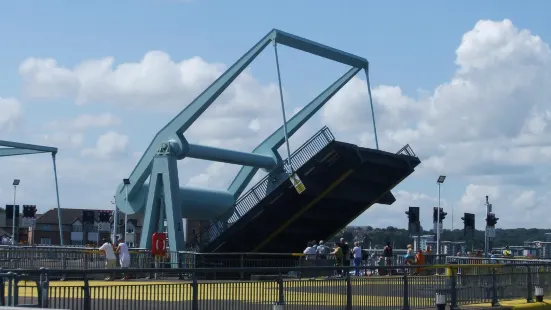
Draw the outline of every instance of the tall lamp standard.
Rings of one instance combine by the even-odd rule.
[[[112,239],[111,239],[113,243],[116,243],[117,239],[117,235],[118,217],[118,209],[116,203],[116,199],[115,195],[113,199],[111,202],[113,205],[114,206],[113,217],[112,216],[113,222]]]
[[[437,178],[438,189],[438,202],[437,223],[437,246],[436,253],[439,259],[440,251],[440,238],[441,232],[440,234],[441,228],[441,221],[440,217],[441,213],[441,184],[443,184],[446,178],[447,177],[442,175]]]
[[[16,244],[16,234],[15,230],[16,224],[16,191],[17,187],[20,183],[20,180],[18,179],[14,179],[12,184],[14,187],[14,198],[12,216],[12,243],[15,244]]]
[[[125,206],[127,207],[126,209],[128,210],[128,185],[130,185],[130,180],[126,178],[122,180],[125,187]],[[125,240],[126,240],[127,230],[127,223],[128,221],[127,212],[125,212],[124,223],[124,233],[123,235]]]

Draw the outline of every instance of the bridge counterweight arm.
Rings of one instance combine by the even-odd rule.
[[[223,149],[207,146],[189,144],[189,148],[186,157],[226,163],[242,165],[268,169],[272,169],[276,167],[278,163],[275,159],[270,156]]]
[[[165,143],[171,140],[177,141],[183,151],[188,145],[183,134],[240,74],[264,49],[272,41],[309,53],[358,68],[367,68],[368,64],[367,60],[361,57],[350,54],[276,29],[271,31],[247,52],[182,111],[162,129],[159,131],[144,153],[129,177],[130,183],[127,188],[128,192],[129,200],[136,194],[151,173],[152,163],[155,156],[162,143]],[[118,188],[117,195],[124,195],[124,187],[121,183]]]

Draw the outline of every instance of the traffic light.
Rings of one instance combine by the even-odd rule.
[[[405,212],[408,216],[409,223],[417,223],[420,221],[419,216],[419,207],[409,207],[409,210]]]
[[[440,223],[442,223],[445,218],[447,214],[447,213],[443,211],[443,208],[434,207],[433,210],[433,223],[436,223],[438,220],[438,209],[440,209]]]
[[[83,213],[82,218],[83,223],[88,224],[93,224],[95,220],[95,212],[91,210],[83,210]]]
[[[464,224],[464,234],[466,234],[468,230],[474,231],[475,229],[475,214],[469,213],[464,213],[464,217],[460,218],[463,220]]]
[[[11,220],[13,219],[14,205],[6,205],[5,212],[6,210],[6,219]],[[19,205],[16,205],[15,208],[15,213],[16,219],[19,218]]]
[[[444,212],[442,207],[441,209],[440,207],[440,222],[444,222],[443,221],[445,218],[447,214],[447,212]]]
[[[419,207],[409,207],[409,210],[405,212],[407,214],[408,218],[408,229],[411,234],[419,234],[421,231],[420,224]]]
[[[99,214],[99,222],[104,223],[110,223],[111,211],[100,211]]]
[[[23,205],[23,217],[26,218],[35,218],[36,212],[37,210],[36,205]]]
[[[490,227],[495,227],[499,218],[496,217],[494,213],[488,213],[486,218],[487,226]]]

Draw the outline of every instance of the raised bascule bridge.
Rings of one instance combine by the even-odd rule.
[[[163,230],[166,221],[170,251],[233,252],[289,253],[302,251],[307,241],[329,238],[356,218],[374,204],[391,205],[395,200],[391,190],[414,171],[420,161],[408,144],[397,152],[379,151],[368,71],[369,64],[366,59],[278,30],[272,30],[246,53],[163,128],[159,131],[126,181],[116,189],[117,206],[127,214],[143,213],[144,219],[139,247],[151,249],[151,234]],[[261,143],[250,153],[192,144],[186,140],[184,133],[256,57],[271,43],[274,49],[281,96],[281,82],[277,48],[280,44],[350,66],[349,70],[287,121],[285,115],[285,106],[281,97],[282,125]],[[329,128],[324,127],[292,153],[287,140],[303,125],[353,77],[362,69],[365,73],[367,83],[375,143],[374,150],[335,140]],[[241,169],[226,191],[179,186],[177,161],[186,157],[242,165]],[[268,174],[249,190],[245,191],[258,169],[264,169]],[[277,150],[286,143],[288,157],[284,160]],[[198,222],[202,224],[202,229],[193,234],[188,227],[197,227]]]

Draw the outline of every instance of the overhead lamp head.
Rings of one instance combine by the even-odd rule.
[[[130,180],[128,178],[124,178],[126,179],[123,179],[123,183],[126,185],[130,185]]]
[[[446,178],[447,177],[442,175],[438,177],[437,182],[437,183],[441,184],[444,183],[444,182]]]
[[[18,179],[14,179],[13,182],[13,186],[16,186],[20,184],[20,180]]]

